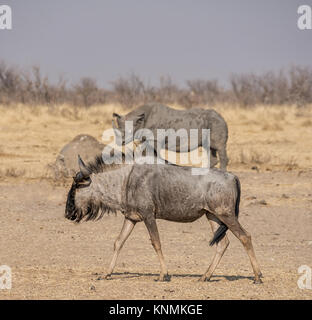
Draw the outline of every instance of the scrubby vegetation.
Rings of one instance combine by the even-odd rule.
[[[17,67],[9,66],[4,62],[0,62],[0,104],[9,105],[17,103],[35,105],[53,105],[68,104],[76,106],[83,106],[87,108],[93,105],[118,104],[126,108],[131,108],[147,101],[155,101],[167,104],[176,104],[188,109],[194,106],[206,105],[210,106],[219,103],[234,104],[245,107],[251,107],[258,104],[265,105],[292,105],[303,106],[312,102],[312,68],[308,67],[294,66],[278,72],[269,72],[261,74],[231,74],[229,88],[222,87],[216,79],[203,79],[187,80],[183,88],[176,85],[169,76],[160,77],[159,86],[152,86],[146,83],[137,75],[133,73],[125,77],[121,77],[111,82],[110,88],[100,88],[94,79],[87,77],[82,78],[75,84],[68,84],[66,80],[61,77],[57,83],[52,85],[47,76],[43,76],[38,65],[26,71]]]

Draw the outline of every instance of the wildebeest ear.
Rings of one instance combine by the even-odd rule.
[[[138,122],[138,124],[143,122],[145,118],[145,114],[143,113],[139,115],[138,116],[136,122],[137,124]]]
[[[79,154],[78,156],[78,163],[81,174],[82,172],[83,177],[88,177],[89,175],[89,171],[81,158]]]
[[[113,113],[113,117],[115,117],[119,119],[122,117],[118,114],[116,113]]]

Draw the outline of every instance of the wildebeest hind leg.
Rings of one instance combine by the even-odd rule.
[[[114,269],[120,251],[133,229],[135,225],[135,222],[125,218],[122,229],[119,235],[114,244],[114,250],[113,257],[111,262],[107,273],[105,277],[105,279],[109,279]]]
[[[160,240],[157,226],[156,221],[153,216],[144,221],[149,233],[152,244],[158,256],[160,264],[161,270],[159,281],[170,281],[170,277],[168,274],[167,266],[166,266],[163,255],[162,253]]]
[[[257,284],[262,282],[260,278],[261,274],[260,268],[255,255],[252,243],[250,234],[245,230],[242,227],[235,216],[220,216],[220,218],[233,233],[241,242],[243,245],[248,255],[255,275],[255,279],[254,283],[258,283]]]
[[[200,281],[209,281],[214,271],[218,265],[221,259],[229,244],[229,241],[226,235],[217,243],[216,244],[216,251],[212,261],[208,269],[207,270],[200,279]],[[218,219],[215,218],[211,213],[206,214],[206,215],[209,222],[214,235],[220,225],[220,220],[218,223]]]

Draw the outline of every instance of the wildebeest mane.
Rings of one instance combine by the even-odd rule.
[[[115,154],[115,159],[117,163],[109,163],[110,159],[108,155],[102,154],[97,155],[94,160],[88,163],[87,166],[87,170],[88,170],[90,174],[95,173],[100,173],[105,171],[112,170],[116,168],[125,163],[126,157],[126,155],[122,152],[117,151],[116,155]],[[112,150],[111,152],[116,152]],[[109,155],[112,156],[112,155],[113,154]]]
[[[109,160],[108,155],[103,154],[97,155],[93,161],[88,163],[87,166],[87,170],[88,170],[90,174],[95,173],[100,173],[106,171],[112,170],[119,167],[124,164],[127,158],[126,154],[122,152],[118,151],[115,157],[115,160],[117,160],[117,163],[109,163]],[[131,150],[127,150],[127,155],[129,155],[129,159],[132,159],[132,157],[135,157],[135,153]],[[163,160],[167,165],[178,166],[180,166],[179,165],[172,163],[167,160]],[[117,152],[115,151],[110,151],[113,152]]]

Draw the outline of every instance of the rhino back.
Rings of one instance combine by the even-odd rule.
[[[95,158],[99,154],[104,150],[105,145],[99,142],[93,137],[85,134],[82,134],[77,136],[71,141],[63,147],[57,157],[55,165],[58,169],[60,175],[67,177],[74,175],[78,170],[78,164],[77,159],[79,154],[85,162],[89,162]]]

